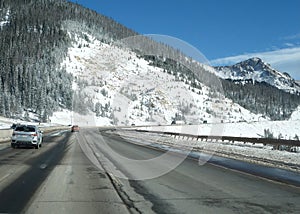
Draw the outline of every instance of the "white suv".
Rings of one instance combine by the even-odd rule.
[[[33,147],[37,149],[42,146],[42,132],[37,126],[33,125],[17,125],[13,132],[11,140],[11,146],[12,148],[23,147]]]

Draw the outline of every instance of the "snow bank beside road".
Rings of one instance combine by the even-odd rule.
[[[12,129],[7,129],[9,130],[0,130],[0,143],[3,142],[10,140],[10,139],[12,135]]]
[[[288,121],[269,121],[253,122],[249,123],[245,122],[237,123],[232,123],[210,124],[205,124],[185,126],[167,126],[147,127],[137,128],[144,130],[154,131],[177,132],[186,134],[203,135],[231,136],[234,137],[254,137],[252,138],[260,137],[264,137],[265,133],[265,130],[269,130],[269,132],[273,134],[274,138],[278,138],[279,135],[281,135],[283,139],[294,139],[296,135],[300,137],[300,120],[293,120]]]

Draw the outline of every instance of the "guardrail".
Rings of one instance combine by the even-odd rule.
[[[281,150],[283,146],[288,147],[289,151],[291,147],[300,147],[300,141],[294,140],[277,139],[265,138],[258,138],[240,137],[220,136],[199,135],[186,134],[182,133],[168,132],[156,131],[142,130],[138,130],[138,129],[134,131],[141,132],[146,132],[151,133],[168,135],[180,138],[180,137],[188,139],[193,139],[205,141],[211,140],[220,141],[228,141],[233,143],[236,142],[250,143],[255,144],[272,145],[274,149]]]

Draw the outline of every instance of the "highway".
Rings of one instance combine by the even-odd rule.
[[[17,149],[7,148],[0,151],[0,213],[143,213],[296,213],[300,213],[300,188],[295,186],[273,181],[218,165],[209,163],[200,166],[197,159],[187,158],[175,153],[169,153],[132,143],[111,132],[96,129],[82,129],[77,133],[65,132],[48,134],[44,139],[43,147],[39,150],[31,149]],[[163,156],[167,157],[163,163],[159,157]],[[182,160],[179,164],[175,164],[177,160]]]

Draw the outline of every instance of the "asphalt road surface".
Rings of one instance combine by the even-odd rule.
[[[64,132],[49,135],[45,137],[43,146],[40,150],[30,149],[16,149],[8,148],[0,151],[0,213],[140,213],[278,213],[300,213],[300,188],[295,186],[273,181],[213,164],[200,165],[196,159],[188,158],[183,159],[181,155],[172,153],[167,154],[162,151],[131,143],[112,132],[99,131],[98,129],[81,129],[79,133]],[[182,160],[177,167],[173,167],[180,158]],[[163,161],[159,158],[163,156],[167,157]]]

